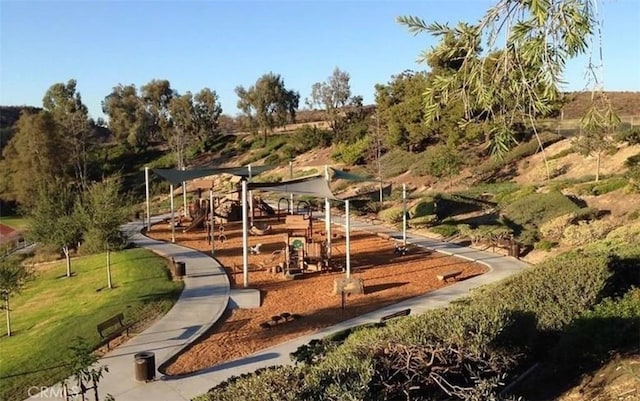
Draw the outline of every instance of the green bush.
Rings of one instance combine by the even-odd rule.
[[[302,399],[308,399],[305,392],[304,377],[296,368],[287,366],[279,366],[257,370],[252,373],[230,378],[213,388],[206,394],[195,398],[196,401],[205,401],[209,400],[224,401],[261,401],[265,400],[278,401],[294,401]]]
[[[548,193],[533,193],[510,202],[504,206],[503,211],[506,216],[512,221],[522,226],[531,225],[538,227],[543,223],[555,217],[577,211],[580,208],[567,197],[559,192],[550,192]]]
[[[556,244],[554,242],[544,239],[540,241],[535,243],[534,246],[535,249],[540,250],[548,251],[552,249]]]
[[[547,156],[547,160],[554,160],[562,158],[570,154],[571,154],[575,153],[575,149],[571,148],[573,147],[569,147],[555,154],[548,157]]]
[[[442,224],[430,228],[430,232],[431,231],[444,237],[444,238],[448,238],[458,234],[459,230],[457,226],[452,224]]]
[[[413,218],[409,220],[408,221],[409,226],[418,228],[431,226],[433,224],[437,221],[437,216],[435,215],[425,215],[419,217]]]
[[[576,225],[571,225],[566,228],[562,235],[561,242],[568,245],[579,246],[588,244],[604,238],[613,229],[610,223],[600,220],[595,220],[593,221],[581,221]]]
[[[605,194],[616,190],[625,187],[629,182],[627,178],[623,177],[611,177],[601,181],[582,185],[577,188],[577,194],[582,196],[587,195],[593,195],[597,196]]]
[[[433,215],[435,211],[435,204],[433,198],[422,198],[415,204],[409,208],[408,212],[411,219],[412,219],[429,215]]]
[[[403,221],[403,208],[399,207],[393,207],[383,210],[378,213],[378,217],[382,220],[389,223],[397,223]]]
[[[552,356],[556,363],[566,369],[588,369],[596,367],[609,357],[612,351],[623,351],[631,347],[637,347],[640,342],[640,290],[636,289],[629,292],[620,299],[610,298],[606,299],[592,310],[586,312],[569,327],[553,351]]]
[[[333,137],[333,133],[327,130],[323,130],[306,124],[296,130],[293,136],[295,142],[300,152],[305,152],[314,148],[324,148],[330,146],[332,143]]]
[[[621,142],[625,142],[631,145],[636,145],[640,144],[640,127],[634,127],[630,128],[621,131],[617,133],[615,137],[616,141]]]
[[[380,160],[383,178],[390,178],[395,177],[409,171],[418,156],[413,153],[398,149],[395,149],[382,156]]]
[[[340,144],[337,149],[333,152],[331,156],[334,160],[350,165],[355,165],[362,164],[366,161],[366,156],[369,152],[371,144],[371,140],[369,136],[366,136],[351,144]]]

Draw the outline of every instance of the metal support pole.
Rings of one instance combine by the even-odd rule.
[[[349,200],[345,200],[346,222],[345,226],[346,232],[346,278],[349,279],[351,278],[351,271],[350,248],[350,213]]]
[[[211,255],[214,256],[215,250],[215,233],[214,216],[213,195],[213,188],[211,188],[209,193],[210,207],[210,231],[211,247],[212,245],[211,251]]]
[[[250,219],[250,226],[254,226],[254,211],[253,196],[252,191],[249,191],[249,199]],[[252,171],[250,163],[248,166],[248,182],[250,182],[252,178]]]
[[[406,191],[406,184],[403,184],[403,246],[406,246],[407,240],[406,232],[407,230],[407,212]]]
[[[332,240],[331,223],[331,204],[329,199],[325,197],[325,221],[326,243],[326,255],[328,260],[331,260],[331,244]],[[325,164],[325,177],[328,184],[330,180],[328,165]]]
[[[183,217],[187,217],[187,211],[188,213],[187,204],[187,193],[186,182],[184,181],[182,182],[183,202]],[[184,171],[186,167],[182,167],[183,172]]]
[[[147,230],[150,230],[150,199],[149,178],[149,168],[145,166],[145,182],[146,204],[146,222]]]
[[[248,240],[247,203],[247,181],[243,180],[242,183],[242,212],[243,242],[243,286],[248,288],[248,257],[249,247]]]
[[[290,193],[290,203],[289,201],[290,213],[291,215],[294,214],[293,194],[294,193]],[[290,177],[290,179],[293,179],[293,165],[291,160],[289,163]]]
[[[171,217],[171,241],[175,243],[175,234],[174,203],[174,191],[173,184],[171,184],[170,187],[170,197]]]

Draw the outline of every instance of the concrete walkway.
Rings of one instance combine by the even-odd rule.
[[[444,306],[452,301],[466,296],[472,289],[501,280],[521,270],[528,264],[511,257],[506,257],[438,241],[415,235],[408,235],[407,241],[448,255],[452,255],[487,265],[489,272],[358,317],[258,352],[254,354],[185,376],[173,377],[158,375],[155,381],[148,383],[138,383],[134,381],[134,369],[133,354],[142,351],[155,351],[157,366],[206,330],[222,313],[228,301],[229,285],[223,271],[213,260],[198,252],[172,244],[158,242],[137,234],[134,238],[136,244],[187,262],[187,273],[189,277],[185,278],[185,291],[171,311],[154,325],[104,358],[100,362],[109,366],[110,371],[100,383],[100,394],[111,394],[119,401],[142,401],[147,400],[184,401],[207,392],[210,388],[232,376],[250,372],[263,367],[292,363],[289,354],[310,341],[344,329],[365,323],[378,321],[383,316],[398,310],[410,308],[413,314]],[[382,227],[352,220],[351,229],[385,233],[395,238],[401,238],[401,233]],[[344,218],[334,217],[334,224],[344,224]],[[132,230],[142,228],[131,225]]]
[[[128,233],[133,243],[138,247],[145,248],[165,257],[173,257],[177,262],[186,262],[186,275],[184,279],[184,288],[178,300],[168,313],[145,330],[107,354],[98,361],[99,365],[105,365],[110,369],[99,382],[99,390],[102,398],[108,394],[113,395],[117,401],[134,400],[183,400],[189,398],[175,391],[169,386],[162,386],[161,382],[144,384],[134,381],[134,354],[148,350],[155,354],[156,369],[191,343],[197,339],[217,321],[226,309],[229,301],[230,285],[226,273],[216,260],[205,254],[179,245],[150,239],[140,233],[144,226],[142,222],[133,222],[123,226],[123,231]],[[55,388],[33,396],[29,399],[43,399],[64,400]],[[152,224],[163,220],[166,216],[152,217]],[[156,377],[161,377],[160,373],[156,371]]]

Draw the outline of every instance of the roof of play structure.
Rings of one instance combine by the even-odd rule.
[[[164,169],[152,169],[152,171],[168,181],[173,185],[178,185],[184,182],[193,180],[204,177],[221,174],[229,174],[242,177],[249,177],[249,167],[246,166],[242,167],[209,168],[192,169],[190,170]],[[251,175],[254,176],[266,171],[275,168],[272,166],[251,166]]]
[[[301,195],[305,195],[336,200],[340,200],[331,191],[327,181],[323,176],[317,175],[275,183],[248,183],[248,189],[275,192],[291,193]]]

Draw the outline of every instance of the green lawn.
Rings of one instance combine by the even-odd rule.
[[[80,336],[96,347],[100,341],[95,325],[122,311],[126,320],[139,322],[166,313],[175,302],[182,289],[182,282],[171,282],[167,261],[149,251],[141,249],[131,249],[112,254],[112,269],[113,289],[106,288],[105,254],[93,255],[73,261],[72,270],[76,276],[66,279],[64,263],[59,263],[38,274],[19,295],[12,298],[12,337],[6,337],[6,326],[2,323],[0,330],[0,400],[20,400],[26,398],[26,391],[31,386],[50,385],[70,375],[64,364],[74,338]]]
[[[0,217],[0,223],[12,228],[16,230],[23,230],[27,228],[27,221],[24,217],[20,216],[4,216]]]

